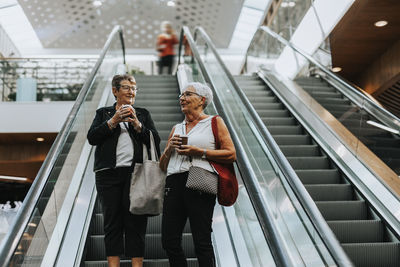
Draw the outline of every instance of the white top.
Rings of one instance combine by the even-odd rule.
[[[132,164],[132,162],[134,154],[134,148],[132,140],[130,137],[128,130],[123,122],[118,123],[120,124],[121,132],[118,139],[116,150],[116,167],[130,167]]]
[[[214,136],[212,132],[212,128],[211,123],[212,116],[210,116],[202,120],[197,123],[192,129],[189,133],[186,133],[186,122],[184,121],[176,125],[175,124],[175,129],[174,134],[184,135],[188,135],[188,145],[193,145],[203,149],[211,150],[215,150],[215,141]],[[200,167],[209,171],[214,172],[214,170],[210,163],[206,159],[202,159],[201,156],[192,156],[192,161],[191,163],[188,156],[180,155],[173,150],[169,162],[167,171],[167,175],[185,172],[189,170],[192,165],[195,166]]]

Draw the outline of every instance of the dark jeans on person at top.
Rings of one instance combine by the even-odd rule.
[[[144,256],[145,240],[145,236],[147,224],[147,216],[141,215],[134,215],[129,212],[129,204],[130,206],[129,195],[132,167],[120,167],[115,169],[109,169],[96,172],[96,187],[103,211],[104,221],[104,238],[107,258],[109,256],[119,256],[124,255],[130,258]]]
[[[168,71],[167,74],[172,74],[172,69],[174,61],[174,55],[170,55],[162,57],[161,57],[158,63],[158,71],[159,75],[163,74],[163,70],[166,66]]]
[[[187,179],[188,172],[168,176],[166,180],[162,222],[162,244],[167,253],[171,267],[187,267],[187,262],[181,245],[183,229],[188,218],[192,234],[196,253],[200,267],[211,267],[215,266],[215,258],[211,238],[213,213],[216,200],[216,196],[192,190],[185,187]]]

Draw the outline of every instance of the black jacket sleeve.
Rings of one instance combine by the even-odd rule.
[[[104,108],[101,108],[96,111],[96,114],[91,126],[88,132],[87,137],[88,141],[90,145],[98,145],[104,142],[107,138],[111,137],[112,134],[115,129],[111,130],[108,126],[107,121],[104,117]]]

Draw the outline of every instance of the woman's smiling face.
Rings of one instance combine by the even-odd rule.
[[[194,110],[198,108],[199,106],[202,107],[203,105],[203,100],[202,102],[203,97],[196,93],[196,91],[193,87],[189,87],[181,94],[179,98],[182,112],[184,113],[190,110]]]
[[[123,104],[127,104],[132,105],[134,102],[137,90],[136,85],[136,81],[130,82],[132,81],[126,80],[122,80],[120,83],[119,88],[113,88],[113,93],[117,99],[117,102],[122,105]]]

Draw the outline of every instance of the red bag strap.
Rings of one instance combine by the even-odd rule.
[[[218,117],[220,116],[218,115],[214,115],[216,116],[213,116],[211,123],[212,127],[212,131],[214,136],[216,149],[219,149],[220,147],[220,142],[218,133],[217,118]]]

